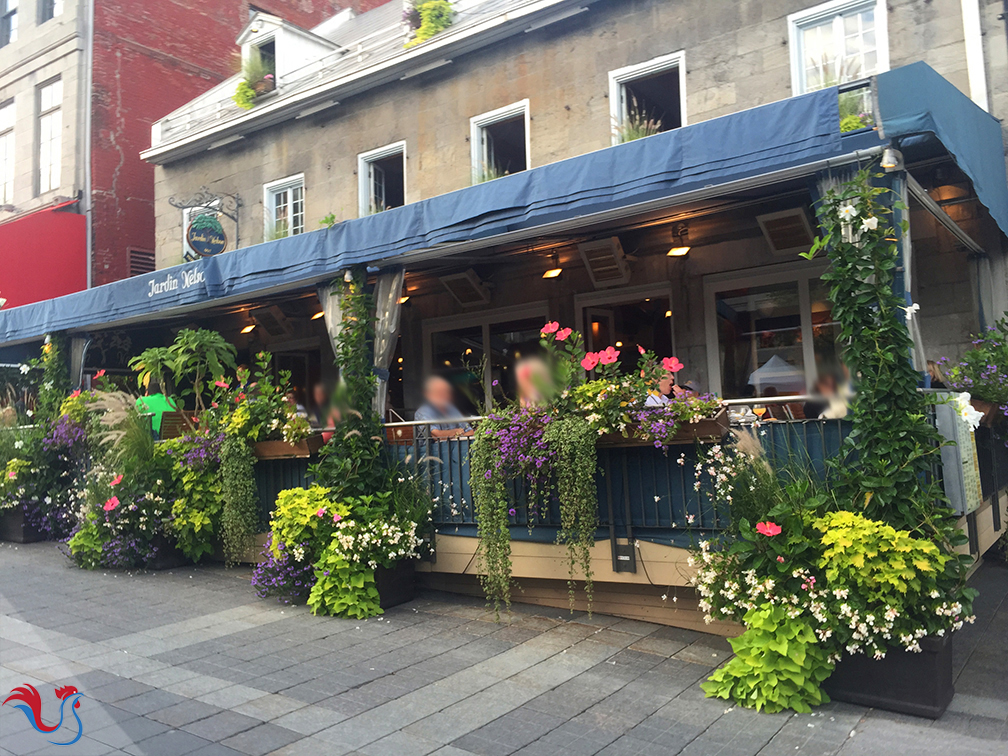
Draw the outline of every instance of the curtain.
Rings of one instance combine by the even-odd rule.
[[[375,294],[376,312],[375,316],[374,369],[378,379],[373,405],[375,412],[384,417],[390,367],[398,336],[400,322],[401,306],[400,300],[404,281],[404,270],[402,267],[379,274]]]
[[[83,369],[88,349],[91,344],[92,340],[89,336],[75,336],[70,339],[69,358],[69,366],[71,387],[75,389],[82,388],[83,378]]]
[[[337,340],[341,329],[342,317],[341,299],[338,287],[330,284],[318,287],[317,293],[324,315],[324,321],[334,355],[336,354]]]

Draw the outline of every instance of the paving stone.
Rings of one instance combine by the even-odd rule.
[[[93,732],[89,730],[88,735],[94,739],[120,749],[135,744],[153,736],[163,733],[169,730],[166,725],[144,717],[133,717],[113,724]]]
[[[330,709],[309,705],[276,718],[273,723],[304,735],[310,735],[330,727],[347,718],[346,716]]]
[[[149,718],[165,724],[174,728],[179,728],[192,722],[207,718],[224,710],[220,708],[197,700],[187,699],[182,702],[150,714]]]
[[[426,756],[441,748],[443,744],[401,732],[396,732],[358,749],[359,753],[372,756]]]
[[[184,756],[208,745],[209,741],[179,730],[170,730],[146,739],[132,745],[126,746],[123,750],[134,756]]]
[[[187,700],[185,697],[165,691],[156,689],[117,702],[117,706],[125,710],[140,715],[146,715],[170,707]]]
[[[221,741],[223,745],[251,756],[263,756],[303,738],[301,734],[270,723],[265,723]]]

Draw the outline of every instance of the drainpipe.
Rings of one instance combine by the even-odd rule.
[[[986,71],[979,0],[961,0],[961,6],[966,54],[967,70],[971,99],[985,111],[989,111]]]
[[[95,0],[85,0],[84,43],[84,74],[85,88],[83,105],[84,109],[84,183],[82,195],[86,224],[86,285],[89,290],[93,285],[93,236],[92,232],[93,222],[92,153],[92,131],[93,109],[92,102],[94,55],[94,32]]]

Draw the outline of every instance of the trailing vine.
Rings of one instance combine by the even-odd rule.
[[[227,565],[236,565],[252,544],[259,527],[259,502],[253,467],[256,459],[246,438],[229,434],[224,439],[221,450],[221,475],[223,495],[223,509],[221,517],[221,525],[224,555]]]
[[[54,420],[60,416],[60,408],[70,389],[70,369],[65,355],[66,339],[60,334],[51,334],[46,336],[41,355],[38,359],[28,362],[32,368],[41,368],[42,375],[37,394],[36,410],[41,419]]]
[[[824,249],[832,265],[822,278],[829,283],[833,317],[840,325],[839,344],[857,390],[851,404],[852,432],[845,440],[844,453],[835,463],[842,485],[840,499],[857,512],[937,543],[948,553],[966,540],[931,473],[943,440],[927,418],[926,398],[917,390],[920,377],[907,358],[913,345],[906,323],[913,310],[894,289],[895,274],[900,261],[896,239],[907,230],[907,220],[895,221],[893,211],[907,211],[888,189],[875,184],[885,176],[864,170],[849,182],[827,193],[816,208],[821,234],[805,257],[810,259]],[[964,580],[969,557],[951,559],[947,570]]]

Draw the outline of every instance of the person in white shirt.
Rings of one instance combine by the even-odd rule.
[[[670,372],[664,372],[658,383],[657,390],[649,393],[645,403],[645,407],[654,407],[669,405],[669,395],[674,391],[674,375]]]

